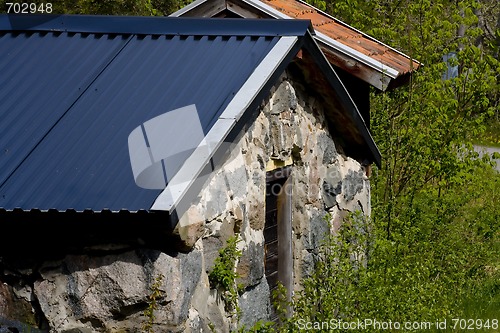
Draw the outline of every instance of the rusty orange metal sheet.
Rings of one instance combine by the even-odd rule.
[[[301,2],[292,0],[260,0],[264,3],[290,17],[300,19],[310,19],[315,30],[359,52],[364,55],[372,58],[387,66],[396,70],[401,75],[414,71],[420,67],[420,63],[376,40],[367,36],[352,28],[337,21],[323,12],[317,10],[313,7]]]

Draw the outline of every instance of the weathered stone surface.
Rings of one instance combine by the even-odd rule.
[[[323,165],[327,165],[331,163],[335,160],[337,156],[337,152],[333,141],[328,135],[326,132],[320,132],[317,138],[318,152],[323,155],[322,156],[322,163]]]
[[[193,295],[191,305],[194,310],[196,310],[196,313],[203,318],[208,318],[208,305],[207,301],[210,296],[210,285],[208,275],[206,272],[203,272],[200,277],[199,282]]]
[[[364,182],[363,178],[365,173],[361,170],[356,172],[352,170],[349,170],[343,182],[342,191],[344,197],[346,201],[350,201],[354,199],[355,195],[363,190],[364,186]]]
[[[270,314],[270,296],[269,287],[266,280],[262,279],[260,283],[249,289],[239,298],[239,302],[242,313],[240,320],[240,325],[244,325],[247,327],[254,325],[257,321],[268,319]]]
[[[150,286],[161,273],[163,278],[160,290],[164,291],[158,316],[171,326],[180,325],[187,320],[190,300],[201,273],[199,262],[201,258],[201,251],[193,251],[188,254],[180,254],[175,258],[157,251],[133,251],[118,255],[111,255],[103,257],[75,256],[67,256],[59,267],[48,267],[41,272],[43,280],[35,282],[35,291],[41,308],[52,327],[57,327],[62,330],[91,328],[95,330],[108,326],[117,318],[122,318],[121,326],[139,327],[146,320],[140,316],[146,304]]]
[[[250,227],[255,230],[261,230],[264,228],[265,222],[265,202],[262,197],[262,200],[257,200],[250,202],[250,205],[247,212],[248,212],[248,216]]]
[[[305,278],[311,276],[314,271],[315,261],[314,254],[306,250],[302,250],[301,255],[301,265],[300,276],[301,278]]]
[[[229,200],[228,191],[225,181],[224,177],[221,175],[216,175],[212,180],[209,185],[211,189],[207,194],[206,199],[206,204],[205,219],[210,220],[223,213],[226,209],[227,204]]]
[[[269,120],[267,116],[268,112],[264,111],[259,114],[255,123],[251,125],[251,129],[247,132],[248,138],[249,148],[247,144],[243,150],[243,154],[251,156],[253,154],[260,154],[268,149],[269,144],[270,140],[269,127]],[[250,165],[249,161],[246,159],[246,166]],[[265,105],[268,107],[270,105]],[[244,157],[247,158],[247,156]]]
[[[186,327],[185,333],[206,332],[210,332],[210,328],[207,324],[195,309],[190,309],[189,314],[189,321],[187,326]]]
[[[62,331],[60,332],[65,333],[91,333],[93,332],[91,328],[81,327],[82,328],[77,328],[65,329]]]
[[[33,329],[33,332],[37,332],[36,328],[38,323],[29,300],[24,297],[20,297],[14,288],[6,283],[5,283],[0,280],[0,329],[4,326],[13,328],[21,331],[29,329]],[[31,293],[31,289],[27,291]],[[9,330],[8,332],[13,332]]]
[[[217,291],[211,288],[208,295],[204,300],[205,304],[204,310],[199,312],[199,316],[203,326],[203,330],[198,332],[212,332],[229,333],[232,322],[228,317],[224,309],[224,302],[220,298]],[[204,329],[208,326],[209,330]]]
[[[183,301],[180,308],[179,317],[179,323],[183,322],[187,317],[190,304],[192,296],[193,295],[201,275],[202,271],[202,253],[199,251],[193,251],[187,254],[180,254],[181,271],[182,281],[182,285]]]
[[[292,221],[292,233],[298,237],[301,237],[302,235],[307,233],[309,228],[308,225],[309,217],[308,217],[306,212],[297,210],[295,210],[294,213]],[[301,209],[305,209],[304,205]]]
[[[309,232],[307,236],[308,237],[304,237],[304,247],[308,250],[313,251],[317,251],[320,246],[328,233],[329,233],[329,225],[325,218],[326,213],[321,212],[316,210],[314,210],[310,219],[310,223]]]
[[[0,333],[24,332],[42,333],[46,333],[48,331],[46,330],[40,330],[38,329],[34,326],[26,324],[17,320],[12,320],[4,318],[0,316]]]
[[[204,254],[203,252],[205,263],[205,268],[207,272],[211,271],[214,265],[215,260],[218,256],[219,249],[221,249],[224,245],[224,243],[220,238],[216,237],[209,237],[205,239],[203,239],[203,246]]]
[[[281,122],[276,118],[271,118],[270,123],[271,126],[270,131],[271,150],[270,153],[271,158],[280,159],[282,153],[285,149],[284,144],[284,140],[282,126]]]
[[[254,242],[249,242],[242,252],[242,255],[238,263],[237,269],[236,271],[239,276],[237,280],[237,284],[242,284],[246,287],[254,286],[260,282],[264,274],[264,249],[263,244],[257,244]]]
[[[204,235],[205,231],[205,221],[204,217],[200,212],[197,206],[191,206],[183,215],[180,219],[175,228],[174,233],[178,235],[180,242],[180,246],[182,250],[188,250],[192,248],[198,240]]]
[[[311,159],[309,165],[306,169],[308,174],[308,178],[305,184],[307,185],[306,189],[307,196],[303,199],[307,199],[304,201],[318,207],[320,206],[320,182],[319,167],[317,157]]]
[[[283,83],[277,87],[272,99],[271,114],[278,114],[285,111],[294,110],[297,108],[298,103],[294,88],[289,82],[283,80]]]
[[[326,175],[322,185],[323,195],[323,200],[325,205],[325,209],[329,209],[337,204],[336,198],[338,194],[340,194],[342,190],[342,176],[340,172],[339,168],[335,163],[333,166],[329,166],[326,170]]]
[[[245,197],[247,193],[247,187],[248,179],[243,157],[240,153],[239,157],[232,162],[232,166],[236,168],[232,171],[225,173],[227,188],[231,191],[232,197],[236,198],[240,198],[240,199]]]
[[[232,215],[225,217],[222,221],[222,223],[217,235],[221,239],[224,244],[230,237],[234,236],[235,232],[234,230],[237,221],[233,215]]]
[[[331,209],[331,218],[332,216],[331,222],[331,226],[332,230],[330,231],[334,234],[337,234],[345,220],[348,216],[349,215],[348,211],[338,209],[338,207],[333,207],[333,209]]]
[[[365,178],[365,183],[363,191],[357,196],[358,204],[360,205],[361,211],[364,215],[369,216],[371,216],[371,198],[369,181]]]

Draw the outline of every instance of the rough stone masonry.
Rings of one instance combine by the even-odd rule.
[[[286,72],[274,87],[253,121],[248,124],[235,143],[228,159],[207,180],[197,200],[181,218],[175,230],[179,243],[169,253],[137,245],[109,244],[98,251],[82,251],[76,254],[63,254],[62,259],[40,263],[29,269],[17,270],[15,263],[0,262],[4,268],[0,277],[0,332],[21,331],[29,326],[31,331],[72,332],[142,332],[152,286],[158,276],[162,275],[153,328],[155,332],[229,332],[241,325],[250,326],[260,319],[267,319],[270,313],[269,288],[264,275],[264,239],[266,171],[280,165],[292,165],[292,240],[294,289],[300,289],[300,280],[314,268],[316,251],[325,233],[336,231],[347,211],[362,211],[366,216],[370,214],[370,185],[363,166],[355,160],[345,156],[328,131],[322,105]],[[208,277],[219,251],[233,234],[239,236],[238,248],[243,252],[236,265],[239,286],[238,303],[241,312],[240,318],[226,311],[218,291],[210,285]],[[333,222],[329,225],[324,218],[329,212]]]

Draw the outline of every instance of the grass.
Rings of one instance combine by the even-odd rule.
[[[462,301],[461,306],[464,318],[481,320],[486,321],[487,319],[500,321],[500,232],[498,214],[491,216],[492,209],[497,206],[500,190],[499,175],[489,170],[482,170],[482,177],[480,178],[483,182],[482,187],[488,195],[484,196],[480,202],[476,202],[476,208],[472,202],[468,208],[468,212],[473,214],[469,218],[476,214],[476,219],[479,224],[484,223],[483,227],[484,231],[491,227],[490,232],[483,234],[486,250],[484,254],[487,258],[485,265],[480,269],[484,271],[477,280],[471,282],[468,296]],[[500,332],[500,324],[496,328],[484,329],[475,331],[482,332]],[[485,215],[484,212],[491,212]]]
[[[475,288],[474,293],[463,302],[464,318],[468,318],[477,320],[481,320],[484,322],[487,320],[495,320],[500,321],[499,308],[500,310],[500,273],[497,268],[497,272],[491,272],[489,276],[481,281],[479,285]],[[479,331],[500,332],[500,328],[497,326],[496,328],[492,327],[486,330],[481,330]]]
[[[484,276],[476,281],[474,281],[470,290],[470,295],[463,303],[464,315],[469,318],[492,319],[496,319],[500,321],[500,257],[495,257],[489,264],[484,267]],[[500,231],[497,231],[492,243],[492,253],[500,253]],[[499,329],[493,332],[500,332],[500,326]]]

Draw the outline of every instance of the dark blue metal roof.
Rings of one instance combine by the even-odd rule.
[[[278,20],[250,20],[73,16],[14,16],[2,15],[0,19],[0,208],[7,211],[19,208],[23,210],[49,210],[136,211],[149,209],[160,191],[144,189],[136,185],[131,169],[127,144],[128,135],[144,122],[168,111],[192,104],[196,105],[205,134],[255,68],[283,35],[304,36],[309,26],[308,21]],[[190,124],[179,124],[189,131]]]
[[[314,35],[314,30],[310,20],[293,20],[296,22],[282,22],[278,23],[270,19],[263,20],[257,19],[243,19],[232,18],[220,21],[215,24],[211,18],[203,18],[183,17],[179,18],[171,17],[167,19],[165,17],[119,16],[73,15],[30,15],[4,15],[0,19],[0,31],[40,31],[63,32],[97,33],[160,35],[222,36],[302,36],[307,29]]]

